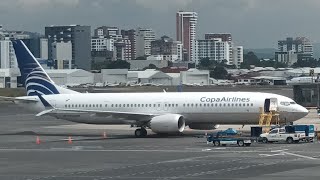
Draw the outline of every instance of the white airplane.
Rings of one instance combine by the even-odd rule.
[[[192,129],[213,129],[220,124],[258,124],[261,106],[268,112],[272,106],[277,106],[280,112],[280,118],[282,123],[295,121],[307,115],[309,110],[297,104],[290,98],[276,94],[252,92],[182,92],[171,93],[167,92],[157,93],[86,93],[83,94],[56,86],[22,41],[16,39],[13,44],[21,73],[27,92],[27,96],[14,98],[8,97],[1,97],[0,99],[5,100],[13,101],[17,104],[38,114],[35,116],[51,116],[57,118],[79,123],[94,124],[124,124],[133,125],[139,127],[135,132],[136,137],[142,137],[147,135],[146,128],[150,128],[153,132],[161,134],[176,133],[183,132],[187,125]]]

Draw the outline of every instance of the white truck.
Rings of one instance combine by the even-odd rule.
[[[292,132],[288,132],[285,128],[274,128],[276,129],[272,129],[269,133],[265,133],[261,134],[259,139],[264,143],[275,142],[286,142],[290,144],[293,143],[298,143],[300,139],[299,134],[299,133]]]

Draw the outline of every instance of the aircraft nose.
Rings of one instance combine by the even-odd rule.
[[[306,114],[307,116],[309,112],[310,111],[305,108],[306,107],[300,106],[298,110],[298,111],[300,118],[302,118],[306,116]]]

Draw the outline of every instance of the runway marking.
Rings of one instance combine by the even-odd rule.
[[[319,159],[312,157],[301,155],[287,152],[282,152],[285,154],[294,156],[303,158],[308,159],[315,160],[319,160]]]

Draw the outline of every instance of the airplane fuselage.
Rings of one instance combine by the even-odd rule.
[[[307,113],[302,106],[295,103],[292,99],[279,95],[267,93],[245,92],[185,92],[183,93],[123,93],[69,94],[45,95],[43,96],[54,108],[78,110],[106,111],[130,113],[139,113],[156,115],[173,114],[179,114],[183,116],[187,125],[192,123],[217,124],[258,124],[259,120],[260,108],[265,108],[265,103],[266,99],[277,99],[277,105],[281,122],[291,122],[304,117]],[[62,112],[50,115],[58,118],[80,123],[95,124],[136,124],[137,120],[135,119],[112,116],[103,116],[92,113]],[[34,105],[29,104],[28,108],[38,113],[46,109],[40,101]],[[150,121],[150,119],[140,119],[139,122]],[[26,97],[28,98],[37,98],[39,97]]]

